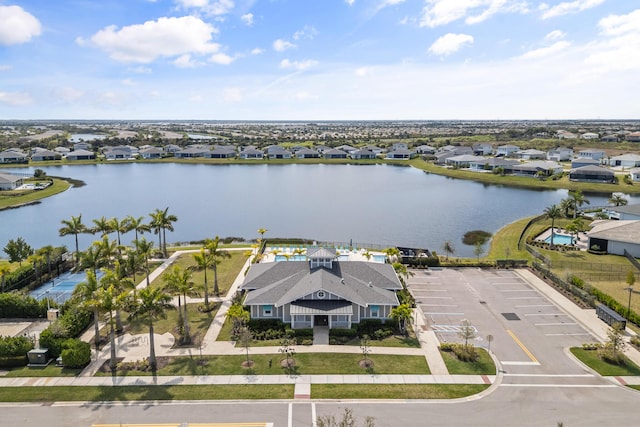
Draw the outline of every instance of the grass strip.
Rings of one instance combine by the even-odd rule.
[[[0,388],[0,402],[43,402],[76,401],[153,401],[160,400],[164,401],[177,400],[237,400],[280,399],[292,399],[295,385],[250,384],[252,385],[181,385],[159,386],[102,386],[90,387],[86,386],[12,387]]]
[[[440,352],[443,358],[445,364],[450,374],[461,375],[496,375],[496,368],[492,359],[486,350],[480,348],[476,348],[476,351],[479,355],[478,361],[472,362],[463,362],[458,359],[453,352]]]
[[[367,384],[311,384],[311,398],[316,399],[452,399],[470,396],[481,392],[487,389],[490,385],[477,384]]]
[[[636,376],[640,375],[640,367],[634,364],[631,360],[624,356],[625,365],[615,365],[606,362],[600,358],[597,350],[587,350],[577,347],[570,348],[571,353],[575,356],[582,362],[603,376]]]
[[[59,179],[53,179],[53,184],[50,186],[42,190],[14,191],[5,191],[0,194],[0,210],[33,203],[39,200],[65,191],[70,188],[71,184],[65,180]]]

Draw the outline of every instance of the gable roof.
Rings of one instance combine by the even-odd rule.
[[[334,262],[331,269],[320,267],[311,269],[309,261],[283,261],[278,262],[254,264],[248,273],[242,288],[249,291],[244,303],[250,305],[271,304],[277,307],[291,302],[318,291],[322,290],[362,306],[367,306],[371,304],[392,305],[397,305],[398,301],[394,291],[403,289],[391,265],[358,261]]]

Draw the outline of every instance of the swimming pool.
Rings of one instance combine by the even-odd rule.
[[[387,258],[386,255],[373,255],[373,261],[379,263],[385,263]]]
[[[28,294],[38,300],[49,298],[59,303],[63,303],[70,299],[77,285],[86,280],[86,274],[84,271],[76,273],[67,272],[35,289]],[[101,271],[97,271],[97,278],[100,279],[104,273]]]
[[[573,244],[573,236],[569,235],[559,234],[554,234],[553,237],[553,244],[562,245],[569,245]],[[544,240],[545,242],[550,244],[551,242],[551,235]]]
[[[307,259],[306,255],[294,255],[287,257],[283,255],[277,255],[275,256],[275,260],[276,262],[285,261],[306,261]]]

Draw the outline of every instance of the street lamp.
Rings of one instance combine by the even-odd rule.
[[[637,291],[633,289],[633,286],[630,286],[623,289],[629,292],[628,302],[627,313],[627,320],[629,320],[631,309],[630,310],[631,302],[631,298],[632,294],[640,294],[640,291]]]

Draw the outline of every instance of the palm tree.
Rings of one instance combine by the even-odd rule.
[[[625,206],[628,204],[628,200],[620,193],[613,193],[609,199],[608,198],[608,203],[609,203],[617,207],[620,206]]]
[[[562,217],[562,212],[558,205],[555,204],[545,208],[544,213],[546,217],[552,221],[551,226],[551,237],[550,244],[553,248],[554,244],[554,235],[555,219]]]
[[[42,277],[41,272],[41,268],[44,261],[44,257],[43,256],[36,253],[32,253],[27,259],[27,261],[32,263],[33,264],[36,281],[36,283],[40,283]]]
[[[134,230],[135,234],[135,241],[139,240],[138,239],[138,234],[143,234],[151,231],[151,226],[148,224],[143,222],[145,217],[134,217],[130,215],[126,217],[126,219],[128,226],[128,231]]]
[[[75,238],[75,262],[77,267],[79,260],[79,251],[78,234],[83,233],[87,231],[87,227],[82,223],[82,216],[81,214],[76,217],[72,216],[70,220],[62,220],[63,227],[59,229],[59,235],[62,236],[73,234]]]
[[[114,231],[110,222],[105,216],[100,217],[102,218],[96,219],[91,220],[94,224],[91,230],[93,234],[100,233],[102,238],[106,237],[110,232]]]
[[[456,250],[454,245],[453,244],[450,240],[446,240],[443,244],[442,248],[443,250],[447,255],[447,261],[449,256],[450,255],[454,255]]]
[[[108,235],[104,235],[101,241],[96,241],[95,244],[99,245],[101,254],[103,258],[103,261],[105,265],[109,266],[113,265],[114,257],[116,256],[118,248],[116,242],[109,239]]]
[[[157,362],[155,353],[154,332],[154,321],[159,318],[166,318],[166,311],[173,307],[171,303],[172,297],[160,288],[155,288],[147,287],[140,291],[137,298],[132,306],[130,317],[135,318],[143,318],[148,322],[149,330],[149,342],[150,346],[149,363],[153,373],[157,368]]]
[[[204,273],[204,301],[205,307],[209,308],[209,299],[207,277],[207,270],[212,264],[213,260],[209,253],[204,250],[206,249],[202,248],[200,253],[193,254],[193,258],[196,263],[198,269],[202,269]]]
[[[94,343],[97,349],[100,343],[99,320],[100,302],[98,299],[98,293],[101,287],[96,277],[95,271],[88,269],[86,271],[86,280],[77,285],[73,292],[73,298],[82,306],[93,311],[94,323]]]
[[[411,309],[408,304],[401,304],[391,310],[389,317],[393,320],[397,322],[401,333],[406,334],[407,328],[406,326],[408,321],[411,319],[412,313]]]
[[[212,260],[212,266],[214,274],[214,294],[219,297],[220,293],[218,284],[217,267],[222,261],[224,259],[232,258],[228,251],[221,250],[219,246],[220,244],[220,239],[218,235],[212,240],[208,238],[205,242],[205,246],[209,252],[209,254]]]
[[[574,204],[572,199],[568,198],[566,199],[562,199],[559,206],[562,212],[564,217],[569,217],[569,212],[574,210]]]
[[[36,254],[43,256],[47,263],[48,269],[48,274],[50,280],[52,276],[51,259],[55,251],[55,249],[52,245],[48,245],[42,247],[36,251]]]
[[[153,248],[154,242],[148,241],[143,237],[138,241],[136,241],[136,250],[140,256],[144,259],[147,287],[150,285],[149,277],[150,273],[149,266],[149,258],[151,257]]]
[[[97,292],[97,301],[101,311],[109,314],[109,333],[111,346],[110,353],[110,362],[109,366],[114,372],[117,366],[116,352],[115,329],[113,312],[120,307],[122,301],[113,286],[103,286]],[[101,284],[106,282],[102,278]]]
[[[165,278],[166,284],[165,289],[170,293],[179,297],[179,307],[180,305],[180,295],[184,300],[184,307],[182,313],[182,319],[184,330],[183,343],[190,343],[191,341],[190,330],[188,320],[187,305],[186,300],[187,296],[198,296],[197,291],[191,279],[191,272],[187,270],[184,270],[178,266],[175,266]]]
[[[398,259],[400,255],[400,250],[396,247],[391,247],[384,249],[382,252],[386,254],[390,263],[395,263]]]
[[[586,199],[583,194],[581,190],[578,190],[574,191],[569,191],[568,194],[571,199],[572,199],[574,207],[573,218],[575,219],[577,216],[577,212],[579,207],[580,207],[584,204],[590,204],[589,200]]]
[[[109,225],[112,231],[115,231],[117,234],[117,243],[119,247],[121,244],[121,235],[129,231],[127,218],[120,220],[116,217],[112,217],[108,222]]]
[[[138,272],[144,264],[145,260],[141,254],[135,249],[128,248],[125,255],[126,255],[123,261],[126,268],[127,273],[131,274],[131,278],[134,284],[137,284],[136,277],[136,272]]]
[[[119,261],[115,261],[113,269],[105,270],[105,273],[102,279],[106,286],[112,287],[117,294],[124,297],[132,291],[134,300],[136,297],[136,290],[135,285],[132,280],[124,275],[124,272]],[[123,329],[120,307],[118,307],[115,314],[116,326],[116,330],[120,333]]]
[[[96,271],[103,266],[105,261],[102,252],[102,246],[100,241],[95,241],[88,249],[81,253],[80,262],[80,267],[85,269],[90,268],[94,275],[98,272]]]
[[[264,234],[269,230],[265,228],[260,228],[257,230],[260,235],[260,239],[259,237],[260,243],[261,241],[262,243]]]
[[[168,214],[168,207],[163,210],[157,209],[152,213],[150,215],[152,219],[150,226],[154,229],[154,233],[159,235],[160,248],[165,258],[167,257],[166,242],[166,230],[174,231],[173,223],[178,220],[177,216],[172,214]],[[162,236],[160,239],[160,232],[162,232]]]

